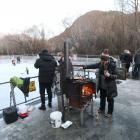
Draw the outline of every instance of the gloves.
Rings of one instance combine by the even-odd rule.
[[[104,72],[105,77],[110,77],[110,73],[106,70]]]

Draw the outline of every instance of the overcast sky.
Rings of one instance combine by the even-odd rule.
[[[34,25],[40,26],[44,26],[47,31],[48,32],[52,33],[55,35],[63,31],[64,29],[62,25],[62,21],[65,17],[66,18],[74,19],[84,14],[89,11],[96,10],[101,10],[106,11],[111,10],[115,10],[114,1],[115,0],[0,0],[0,33],[13,33],[17,32],[22,31]]]

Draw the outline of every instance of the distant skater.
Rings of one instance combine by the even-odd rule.
[[[16,66],[15,59],[12,59],[12,63],[15,67],[15,64]]]
[[[26,73],[29,74],[29,69],[30,68],[26,67]]]
[[[20,63],[21,61],[20,56],[17,56],[17,63]]]

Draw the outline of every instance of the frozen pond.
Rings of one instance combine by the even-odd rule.
[[[0,56],[0,68],[1,66],[0,73],[0,83],[7,82],[9,81],[11,77],[15,76],[20,77],[33,77],[38,75],[38,70],[34,68],[34,64],[36,59],[37,59],[37,56],[27,56],[21,57],[21,63],[19,64],[16,63],[15,67],[11,62],[12,58],[12,56]],[[7,107],[10,105],[10,84],[8,83],[6,84],[1,84],[0,87],[0,109]],[[73,64],[78,64],[78,65],[94,63],[96,61],[98,61],[98,59],[90,58],[76,58],[72,59]],[[19,103],[24,102],[24,96],[22,92],[17,88],[15,88],[16,103],[18,104]],[[29,97],[27,97],[27,100],[29,100],[38,96],[39,96],[38,81],[38,79],[36,78],[30,80],[35,80],[36,84],[36,91],[32,92],[29,93]],[[30,69],[29,70],[29,74],[27,76],[26,72],[26,68]],[[89,76],[91,77],[95,77],[95,75],[93,73]],[[83,73],[80,73],[80,75],[83,75]],[[74,73],[77,74],[77,72]]]

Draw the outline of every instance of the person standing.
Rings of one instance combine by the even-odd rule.
[[[134,68],[134,72],[138,73],[136,74],[136,78],[140,79],[140,47],[136,52],[134,56],[134,61],[135,65]]]
[[[67,92],[69,89],[68,90],[67,86],[69,82],[69,79],[72,79],[74,74],[72,62],[70,58],[68,59],[68,63],[69,67],[68,65],[68,71],[66,71],[66,62],[64,61],[64,57],[63,53],[62,53],[60,58],[58,62],[59,62],[59,65],[58,70],[60,73],[60,87],[61,91],[64,96],[64,104],[67,105],[68,97]]]
[[[66,71],[66,63],[64,62],[64,58],[63,54],[60,55],[62,55],[59,61],[57,62],[59,62],[59,66],[60,78],[60,84],[61,90],[63,94],[66,94],[67,88],[66,90],[67,80],[73,78],[73,74],[74,75],[72,62],[70,58],[68,60],[69,69],[68,70],[68,75],[65,74],[67,74]]]
[[[21,61],[20,56],[17,56],[17,63],[20,63]]]
[[[44,50],[43,50],[39,53],[39,57],[36,61],[34,65],[35,68],[39,69],[39,86],[41,101],[41,106],[38,108],[41,110],[46,110],[45,101],[45,89],[47,89],[48,97],[48,105],[51,109],[52,105],[52,92],[51,88],[53,83],[53,81],[55,74],[55,69],[57,65],[57,63],[55,59],[52,55],[51,56],[45,48]]]
[[[97,91],[100,91],[100,108],[98,109],[98,113],[102,113],[106,115],[105,116],[109,118],[110,117],[112,116],[114,108],[114,97],[116,97],[118,93],[117,92],[117,87],[115,79],[117,78],[116,65],[115,61],[109,56],[108,49],[104,49],[100,57],[101,59],[102,60],[98,63],[84,66],[83,69],[94,69],[98,68],[99,69],[98,78],[98,84]],[[107,114],[105,114],[106,100],[107,98],[108,106],[108,110]]]
[[[120,60],[121,62],[124,66],[127,73],[129,72],[130,65],[132,62],[132,56],[129,50],[124,50],[124,51],[120,56]]]
[[[12,59],[12,63],[15,67],[16,64],[16,61],[14,57]]]

